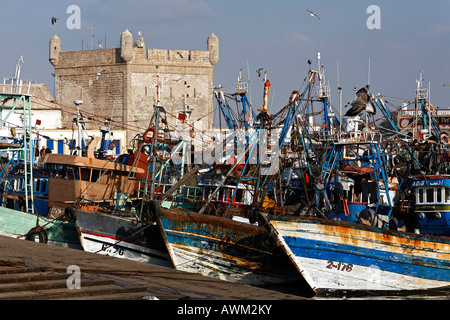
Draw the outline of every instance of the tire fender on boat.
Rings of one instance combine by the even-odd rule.
[[[46,232],[45,229],[40,226],[36,226],[29,230],[25,237],[25,239],[29,241],[34,241],[34,240],[37,235],[39,239],[39,243],[42,243],[47,244],[48,240],[48,237]]]
[[[260,239],[260,243],[263,248],[264,249],[270,251],[276,248],[277,246],[277,237],[275,233],[272,232],[268,233],[270,232],[263,234]]]
[[[143,212],[144,216],[143,214],[144,221],[150,222],[154,222],[158,220],[161,216],[161,211],[159,206],[157,202],[153,200],[150,200],[145,204]]]
[[[376,213],[374,210],[370,209],[363,209],[359,214],[359,219],[360,223],[367,225],[376,226],[378,222],[378,218]]]
[[[76,217],[75,208],[71,206],[70,207],[66,207],[64,210],[64,215],[66,220],[73,223],[76,221]]]

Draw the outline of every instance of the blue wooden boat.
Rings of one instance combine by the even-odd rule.
[[[165,242],[174,267],[178,270],[194,273],[199,273],[203,275],[228,281],[259,285],[278,284],[301,279],[302,278],[276,241],[276,236],[270,233],[264,227],[230,219],[184,211],[173,210],[164,214],[158,221]]]
[[[450,284],[450,239],[441,237],[396,231],[356,223],[314,218],[292,217],[274,217],[269,220],[278,235],[278,239],[289,256],[312,289],[319,295],[330,293],[351,292],[373,292],[386,293],[449,288]]]

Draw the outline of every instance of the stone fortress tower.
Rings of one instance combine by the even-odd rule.
[[[55,82],[55,98],[57,103],[65,107],[74,107],[74,100],[84,101],[79,107],[85,118],[94,117],[98,120],[109,117],[113,122],[112,129],[122,129],[127,131],[127,140],[132,139],[136,133],[143,133],[147,128],[154,110],[153,106],[157,103],[157,84],[162,84],[159,97],[160,103],[168,113],[167,118],[171,129],[190,130],[179,119],[185,119],[197,129],[208,129],[213,127],[213,69],[219,60],[219,40],[213,33],[207,38],[207,51],[147,49],[143,38],[139,31],[138,38],[134,43],[132,33],[127,29],[120,35],[120,48],[77,51],[61,51],[61,41],[57,35],[51,38],[49,44],[49,61],[54,66]],[[74,116],[73,109],[63,109],[62,116],[63,128],[71,129]],[[86,129],[98,129],[102,124],[97,121],[88,121]]]

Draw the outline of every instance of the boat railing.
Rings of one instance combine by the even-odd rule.
[[[318,98],[329,97],[330,95],[330,86],[328,85],[322,85],[317,88],[317,94]]]
[[[416,95],[417,98],[420,99],[427,99],[428,95],[428,89],[415,89]]]
[[[240,94],[248,92],[248,83],[246,82],[241,82],[241,81],[236,84],[236,91],[239,95]]]
[[[204,190],[200,187],[190,186],[181,186],[176,192],[172,193],[172,197],[176,199],[201,199],[202,195],[202,190]],[[155,184],[155,188],[154,195],[158,198],[165,194],[168,190],[174,186],[173,184]]]
[[[417,113],[417,116],[421,116],[422,114],[422,110],[402,110],[398,111],[398,113],[399,116],[415,116]],[[446,109],[447,110],[438,110],[440,109],[436,110],[436,114],[437,116],[441,116],[450,115],[450,110]]]
[[[32,83],[33,85],[34,81],[17,78],[2,78],[2,80],[0,83],[0,93],[5,94],[11,94],[30,95],[31,93]]]

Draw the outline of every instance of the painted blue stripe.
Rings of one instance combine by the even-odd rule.
[[[326,261],[335,261],[368,267],[375,266],[382,270],[417,277],[435,280],[446,281],[450,281],[450,263],[444,260],[394,253],[385,251],[365,248],[337,243],[293,237],[282,237],[295,256],[299,257],[319,259]]]

